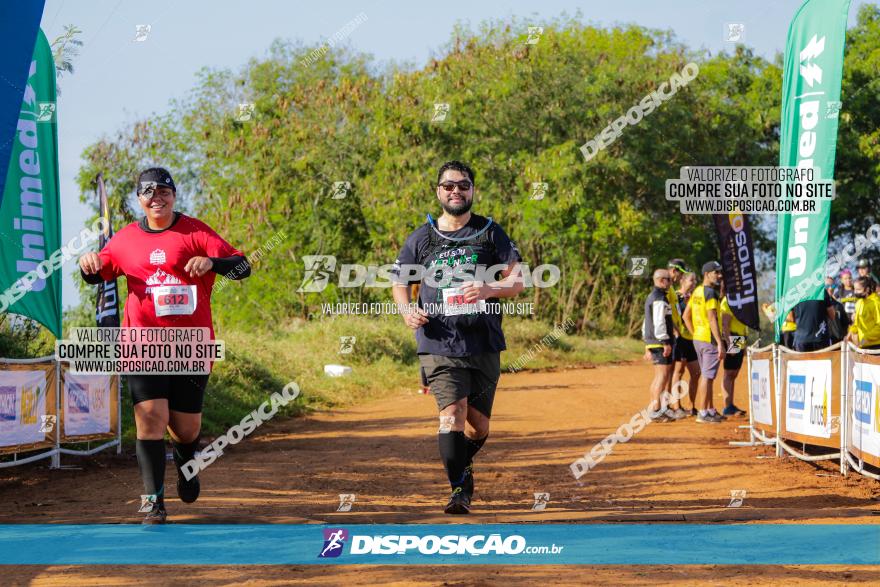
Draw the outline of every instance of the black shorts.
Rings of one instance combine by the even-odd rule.
[[[495,392],[500,375],[500,353],[484,353],[465,357],[450,357],[420,353],[419,358],[425,377],[440,410],[464,398],[468,399],[468,405],[475,408],[487,417],[491,416]]]
[[[127,380],[133,405],[147,400],[162,399],[167,399],[170,410],[186,413],[201,413],[205,389],[210,375],[128,375]]]
[[[698,357],[692,339],[686,339],[681,337],[677,337],[675,343],[673,355],[674,361],[685,361],[690,362],[697,361]]]
[[[654,347],[649,349],[652,359],[652,363],[656,365],[671,365],[673,361],[673,356],[671,352],[669,356],[663,357],[664,347]]]
[[[738,353],[734,354],[726,354],[723,363],[723,370],[729,370],[734,371],[740,369],[743,363],[746,352],[743,348]]]
[[[830,345],[826,342],[794,342],[794,350],[797,352],[812,352],[821,350],[828,347]]]

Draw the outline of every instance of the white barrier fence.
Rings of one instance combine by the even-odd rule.
[[[776,447],[776,456],[780,457],[785,452],[803,461],[839,460],[841,474],[846,475],[850,468],[868,477],[880,480],[880,350],[865,350],[848,343],[840,343],[812,352],[796,352],[776,344],[763,347],[749,346],[747,357],[749,401],[749,441],[730,443],[739,446],[771,445]],[[866,466],[877,468],[876,472],[869,471]]]
[[[0,359],[0,457],[12,457],[0,463],[0,469],[48,458],[52,459],[51,468],[59,468],[61,454],[78,455],[90,455],[114,446],[121,452],[121,384],[117,375],[76,375],[68,371],[68,366],[57,361],[53,355],[34,359]],[[84,450],[65,448],[63,444],[87,444]],[[38,452],[24,457],[20,454]]]

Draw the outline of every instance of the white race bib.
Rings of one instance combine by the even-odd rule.
[[[153,298],[156,316],[183,315],[190,315],[194,313],[197,306],[196,285],[174,285],[172,286],[155,286],[150,290]]]
[[[732,335],[728,338],[730,343],[726,352],[731,355],[740,353],[740,352],[745,346],[746,340],[746,336]]]
[[[442,290],[443,308],[443,312],[445,316],[465,315],[470,314],[486,312],[486,303],[484,299],[469,303],[465,301],[464,297],[463,288],[446,288]]]

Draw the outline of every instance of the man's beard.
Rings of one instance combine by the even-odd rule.
[[[463,202],[457,205],[453,205],[446,202],[441,201],[441,206],[445,212],[452,216],[458,217],[463,215],[471,209],[473,201],[463,198]]]

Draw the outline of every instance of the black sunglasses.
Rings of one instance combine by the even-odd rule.
[[[438,184],[438,187],[442,187],[446,192],[452,192],[457,185],[461,191],[466,191],[470,190],[473,185],[470,181],[465,180],[457,182],[449,181]]]

